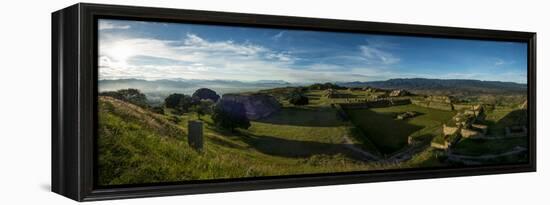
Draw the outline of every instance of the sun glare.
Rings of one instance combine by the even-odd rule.
[[[127,60],[134,55],[135,52],[133,50],[130,46],[120,44],[116,44],[111,50],[110,55],[117,61],[121,63],[126,63]]]

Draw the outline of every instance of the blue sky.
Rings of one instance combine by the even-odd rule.
[[[372,81],[402,78],[470,79],[527,83],[527,43],[450,39],[385,35],[375,35],[329,32],[204,25],[114,20],[99,20],[99,79],[114,79],[133,78],[153,80],[158,79],[214,79],[247,81],[266,80],[282,80],[293,83],[360,81]]]

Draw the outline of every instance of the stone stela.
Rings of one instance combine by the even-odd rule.
[[[188,144],[194,149],[198,151],[202,151],[203,147],[203,122],[199,121],[189,121],[188,124]]]

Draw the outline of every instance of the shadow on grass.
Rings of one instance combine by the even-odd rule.
[[[289,107],[283,108],[278,112],[264,119],[256,120],[258,122],[280,125],[304,126],[313,127],[328,127],[341,126],[346,124],[339,119],[336,111],[332,109],[328,108],[319,108],[303,106],[304,107]]]
[[[527,110],[523,110],[517,109],[519,110],[514,110],[510,112],[503,117],[499,120],[495,122],[496,121],[485,120],[484,122],[489,128],[489,134],[492,135],[505,135],[505,128],[511,126],[527,126],[528,116]]]
[[[422,126],[414,125],[408,122],[413,118],[402,120],[395,119],[396,113],[378,113],[368,109],[356,110],[347,109],[346,111],[352,122],[363,131],[363,132],[375,145],[382,154],[390,154],[399,150],[408,144],[408,136],[425,127]]]
[[[344,144],[337,144],[308,141],[302,141],[292,140],[262,135],[257,135],[249,133],[241,133],[241,140],[253,147],[257,150],[265,154],[284,157],[308,157],[321,154],[330,155],[342,154],[349,158],[359,160],[363,159],[361,155],[355,152],[350,150],[348,146]]]
[[[244,149],[246,148],[241,145],[237,144],[228,140],[224,140],[217,137],[213,137],[209,138],[210,141],[211,142],[218,145],[227,147],[235,149]]]
[[[236,130],[232,132],[224,129],[215,129],[219,134],[232,140],[238,140],[245,143],[262,153],[275,156],[294,158],[302,158],[320,154],[331,155],[341,154],[349,158],[357,160],[363,160],[364,158],[362,155],[349,149],[348,145],[307,141],[302,141],[285,139],[271,136],[261,135],[257,135],[244,130]],[[218,141],[213,143],[218,143],[222,140],[216,140]]]

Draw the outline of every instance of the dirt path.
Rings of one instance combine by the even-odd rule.
[[[372,154],[356,146],[355,145],[351,139],[346,135],[343,136],[344,142],[344,146],[345,146],[349,149],[360,154],[366,158],[366,159],[378,161],[381,160],[379,157]]]

